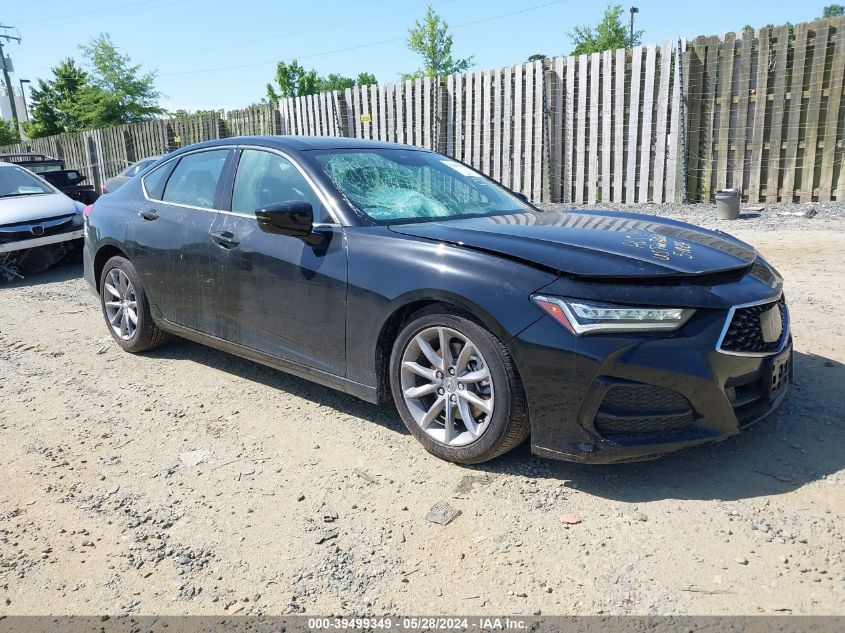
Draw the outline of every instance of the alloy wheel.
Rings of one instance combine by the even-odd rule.
[[[400,384],[404,401],[416,423],[435,441],[448,446],[461,446],[469,444],[480,438],[488,428],[494,408],[494,387],[489,367],[478,348],[468,337],[456,330],[436,325],[420,331],[407,344],[402,357]]]
[[[125,272],[117,268],[113,268],[107,273],[104,285],[104,303],[106,315],[109,324],[116,336],[125,341],[132,339],[136,332],[138,323],[137,306],[137,299],[134,287]]]

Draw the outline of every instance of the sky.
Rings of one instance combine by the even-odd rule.
[[[109,33],[118,48],[146,70],[157,71],[156,86],[163,95],[161,103],[166,109],[234,109],[258,102],[266,93],[265,84],[273,78],[276,61],[297,58],[305,68],[315,68],[323,76],[333,72],[352,77],[363,71],[373,73],[380,82],[395,82],[401,73],[419,68],[419,58],[406,47],[407,29],[425,13],[425,0],[384,1],[364,0],[297,0],[123,0],[60,0],[1,0],[0,24],[16,26],[23,43],[4,43],[6,53],[12,57],[15,69],[11,81],[51,77],[50,69],[66,56],[81,58],[78,45],[101,33]],[[473,57],[473,69],[480,70],[520,63],[532,54],[565,55],[572,51],[569,34],[576,25],[597,24],[607,3],[582,0],[434,0],[430,3],[447,21],[454,37],[454,57]],[[631,3],[639,7],[635,28],[646,30],[642,42],[655,45],[680,36],[719,35],[745,26],[807,21],[820,16],[824,5],[834,1],[786,2],[782,0],[709,0],[697,3],[665,0],[635,0],[624,3],[626,20]]]

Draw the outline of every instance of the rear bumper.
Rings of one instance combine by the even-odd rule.
[[[84,246],[82,250],[83,254],[83,277],[88,284],[92,292],[98,296],[97,281],[95,278],[94,263],[94,254],[92,251],[92,245],[90,235],[86,236]],[[86,228],[89,226],[86,222]]]
[[[777,354],[756,357],[727,354],[716,350],[725,321],[725,310],[701,311],[682,331],[671,335],[598,335],[574,337],[546,316],[511,341],[509,346],[522,375],[529,406],[532,452],[544,457],[591,463],[609,463],[645,460],[696,445],[726,439],[774,411],[784,399],[792,374],[792,339]]]
[[[78,229],[73,231],[13,242],[4,244],[0,244],[0,254],[34,248],[67,241],[70,241],[83,238],[84,233],[82,229]]]

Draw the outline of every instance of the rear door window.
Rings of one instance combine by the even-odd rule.
[[[218,188],[225,163],[230,150],[212,150],[186,155],[181,159],[168,180],[163,193],[162,200],[166,202],[211,209],[215,208]]]

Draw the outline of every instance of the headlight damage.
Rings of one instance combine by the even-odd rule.
[[[676,330],[685,324],[694,313],[694,309],[672,308],[661,308],[619,305],[589,302],[543,295],[533,295],[532,299],[535,304],[573,334],[580,335],[595,332],[662,331]]]

